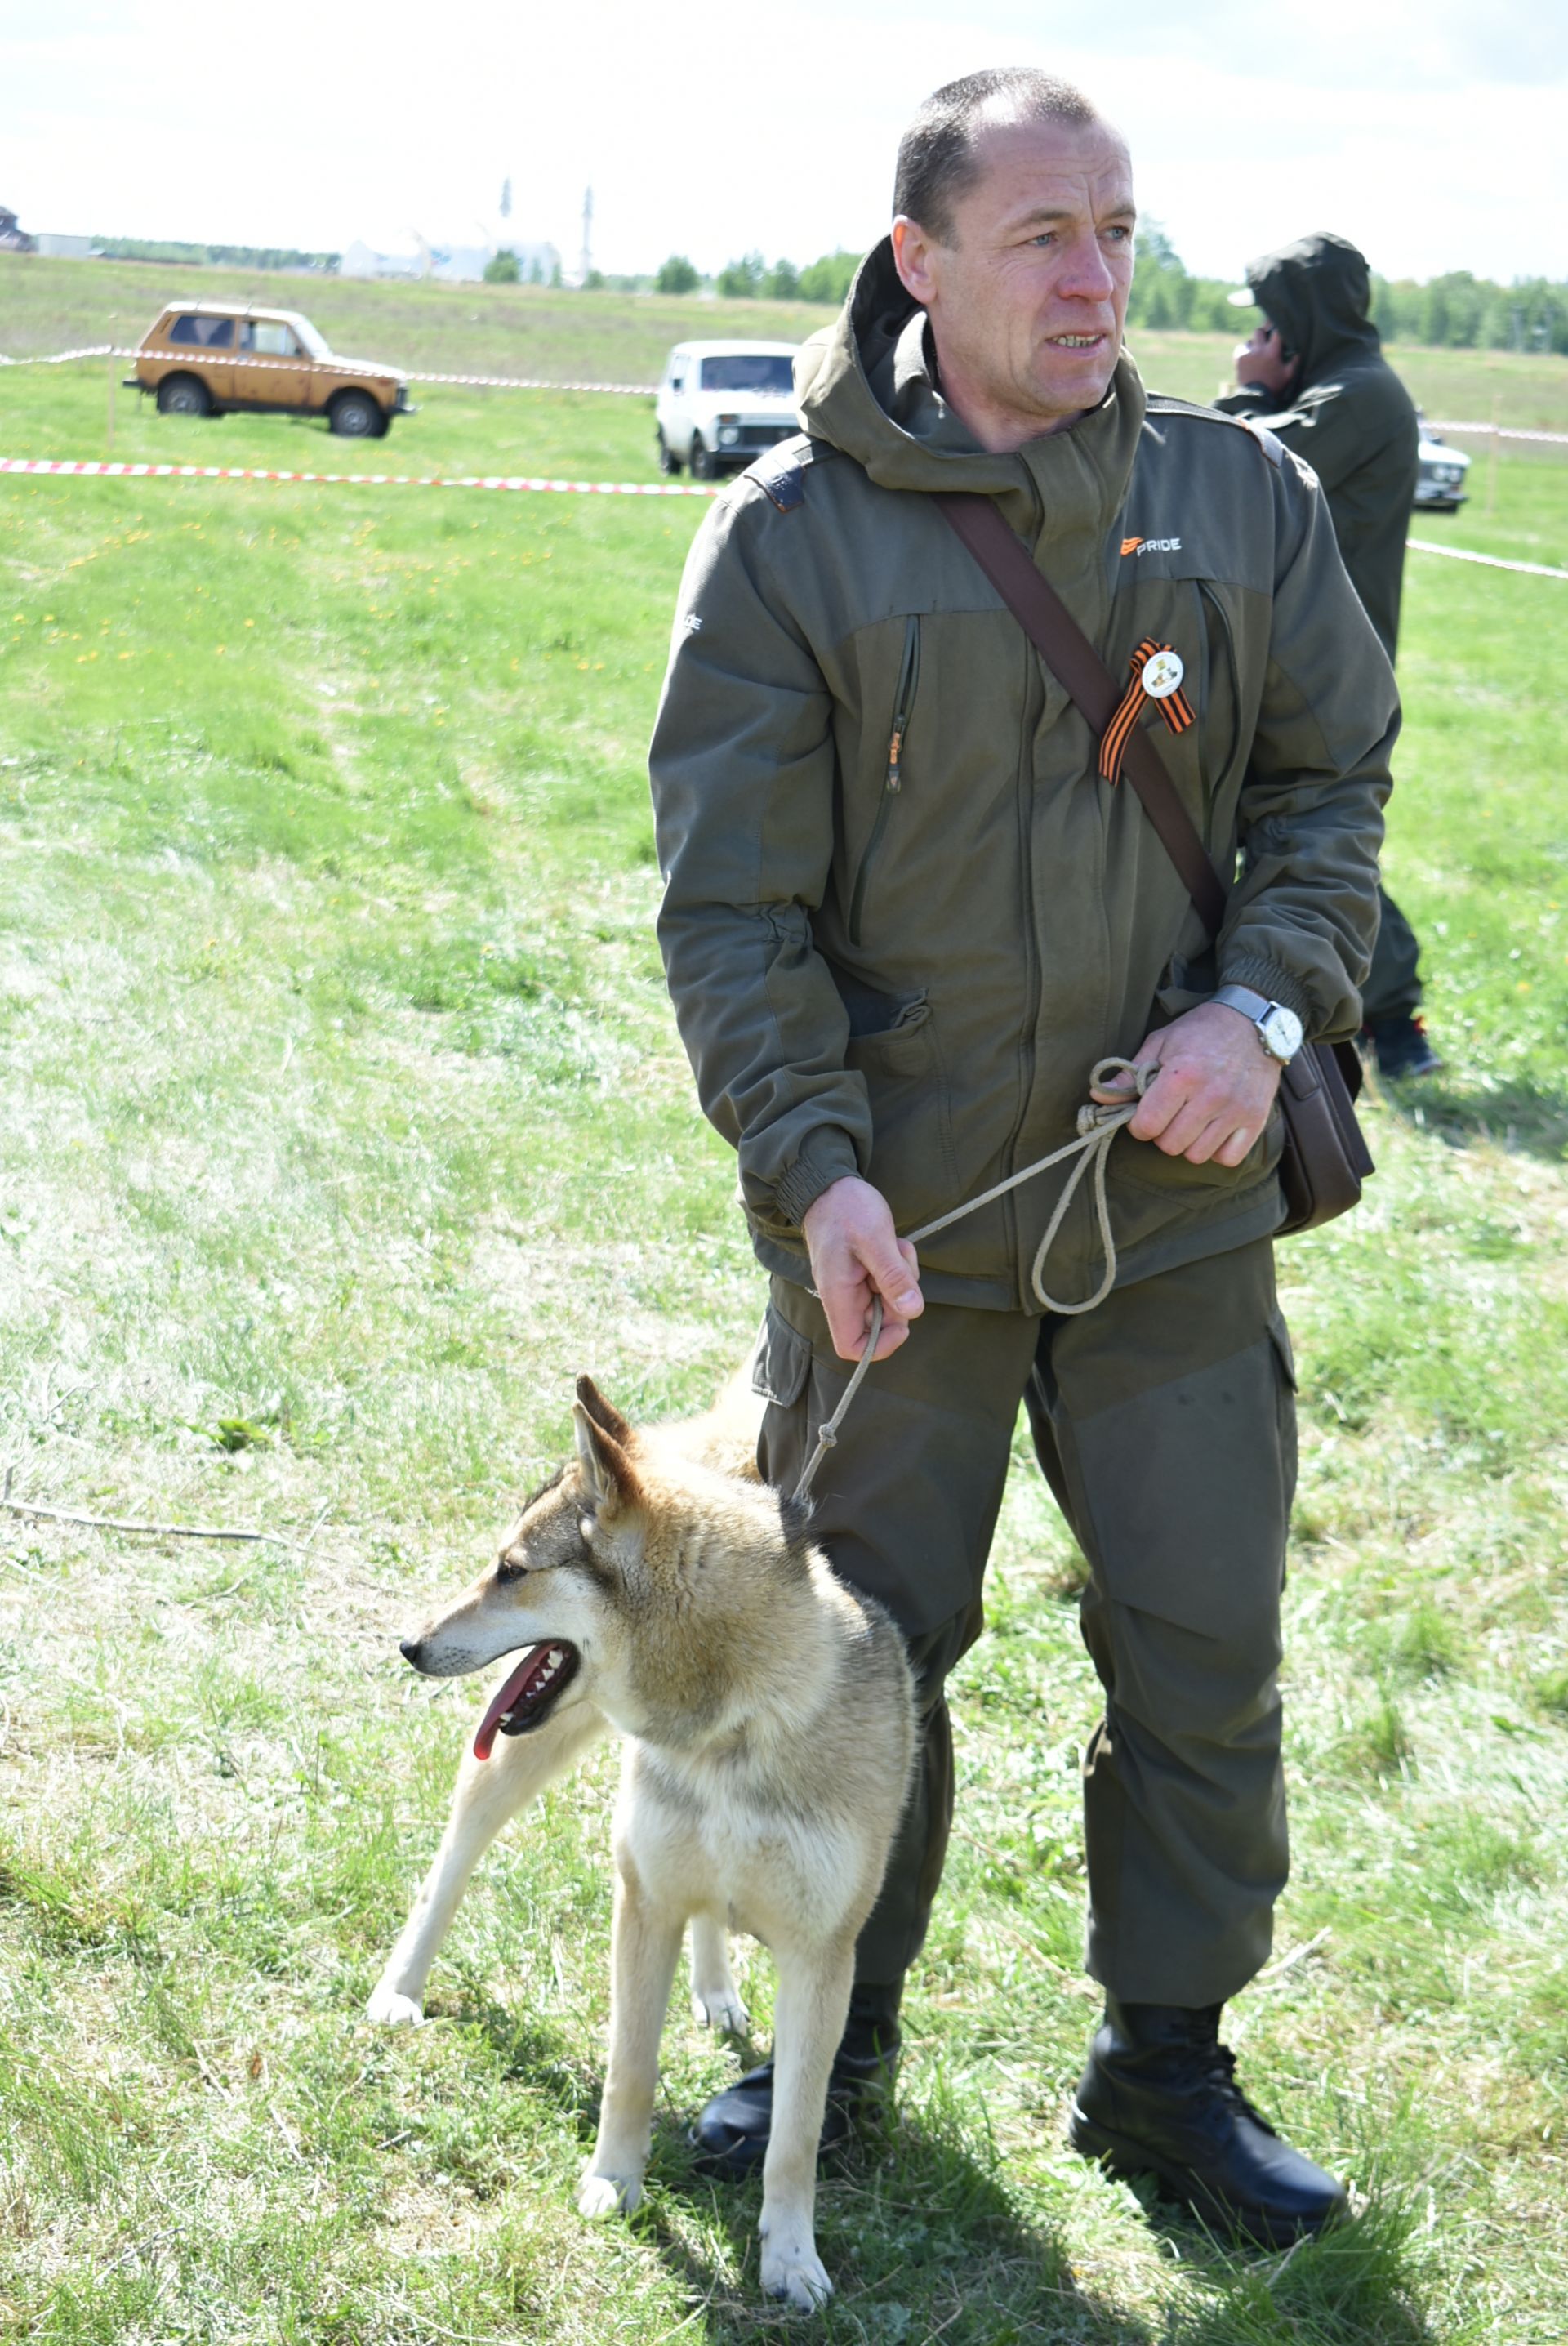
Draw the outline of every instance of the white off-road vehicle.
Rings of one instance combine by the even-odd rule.
[[[703,341],[677,344],[670,352],[657,394],[656,409],[658,463],[662,472],[677,475],[688,464],[694,479],[712,479],[727,469],[748,464],[759,454],[796,434],[799,428],[795,410],[792,369],[797,345],[772,342]]]

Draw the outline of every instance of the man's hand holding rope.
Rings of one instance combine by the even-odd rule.
[[[1278,1087],[1281,1067],[1263,1051],[1245,1015],[1223,1005],[1204,1004],[1146,1036],[1135,1056],[1136,1066],[1158,1068],[1125,1128],[1131,1139],[1154,1142],[1164,1153],[1200,1165],[1214,1160],[1229,1168],[1239,1166],[1264,1129]],[[849,1176],[830,1186],[809,1208],[802,1222],[813,1278],[838,1356],[859,1362],[864,1353],[874,1300],[881,1298],[884,1315],[872,1359],[884,1360],[906,1341],[912,1321],[923,1310],[915,1246],[896,1234],[891,1212],[880,1191],[864,1180]],[[1136,1087],[1130,1079],[1092,1087],[1094,1099],[1110,1107],[1129,1103]]]
[[[911,1322],[923,1311],[915,1246],[896,1237],[891,1211],[880,1190],[859,1178],[846,1177],[835,1182],[808,1208],[801,1225],[810,1258],[813,1285],[823,1308],[838,1355],[859,1362],[865,1349],[873,1298],[881,1297],[884,1317],[873,1359],[883,1360],[905,1341]]]
[[[1140,1065],[1157,1064],[1158,1070],[1126,1129],[1131,1139],[1154,1142],[1165,1154],[1198,1165],[1213,1161],[1231,1168],[1240,1166],[1266,1127],[1280,1079],[1281,1066],[1261,1048],[1257,1032],[1244,1014],[1223,1004],[1205,1003],[1147,1035],[1133,1057]],[[1121,1104],[1132,1096],[1130,1084],[1095,1087],[1092,1096],[1105,1104]]]

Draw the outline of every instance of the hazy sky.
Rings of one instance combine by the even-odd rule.
[[[708,270],[749,248],[802,261],[838,244],[860,250],[885,229],[896,138],[917,101],[941,81],[983,66],[1038,62],[1077,80],[1130,136],[1142,207],[1165,223],[1190,268],[1237,277],[1247,257],[1315,227],[1348,233],[1386,274],[1568,275],[1568,13],[1551,1],[1316,0],[1292,9],[1259,9],[1252,0],[1134,0],[1075,14],[1011,0],[965,0],[963,20],[919,0],[672,7],[608,0],[344,8],[280,0],[174,12],[143,0],[0,0],[0,197],[32,228],[340,250],[355,238],[407,250],[416,228],[433,242],[473,242],[495,221],[502,178],[514,181],[513,233],[554,242],[575,263],[584,186],[596,191],[595,259],[606,270],[646,270],[677,249]]]

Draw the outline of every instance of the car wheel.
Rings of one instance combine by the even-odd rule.
[[[207,415],[211,410],[211,398],[206,385],[196,376],[180,374],[168,377],[159,383],[157,395],[157,406],[159,413],[198,416]]]
[[[331,429],[337,435],[351,437],[380,436],[384,424],[382,412],[374,400],[365,393],[350,391],[340,394],[332,402],[330,412]]]
[[[699,431],[694,430],[690,445],[689,464],[693,480],[707,481],[716,478],[718,469],[716,457],[706,446]]]
[[[657,448],[657,461],[660,473],[667,476],[678,476],[683,469],[680,460],[674,456],[667,444],[663,432],[660,428],[656,434]]]

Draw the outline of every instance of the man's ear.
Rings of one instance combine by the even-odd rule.
[[[930,260],[935,240],[917,221],[901,214],[893,220],[891,234],[895,268],[902,284],[921,307],[928,310],[935,289]]]
[[[576,1450],[585,1480],[586,1500],[601,1521],[612,1521],[622,1510],[636,1504],[640,1494],[634,1470],[623,1444],[599,1425],[581,1401],[573,1403]]]

